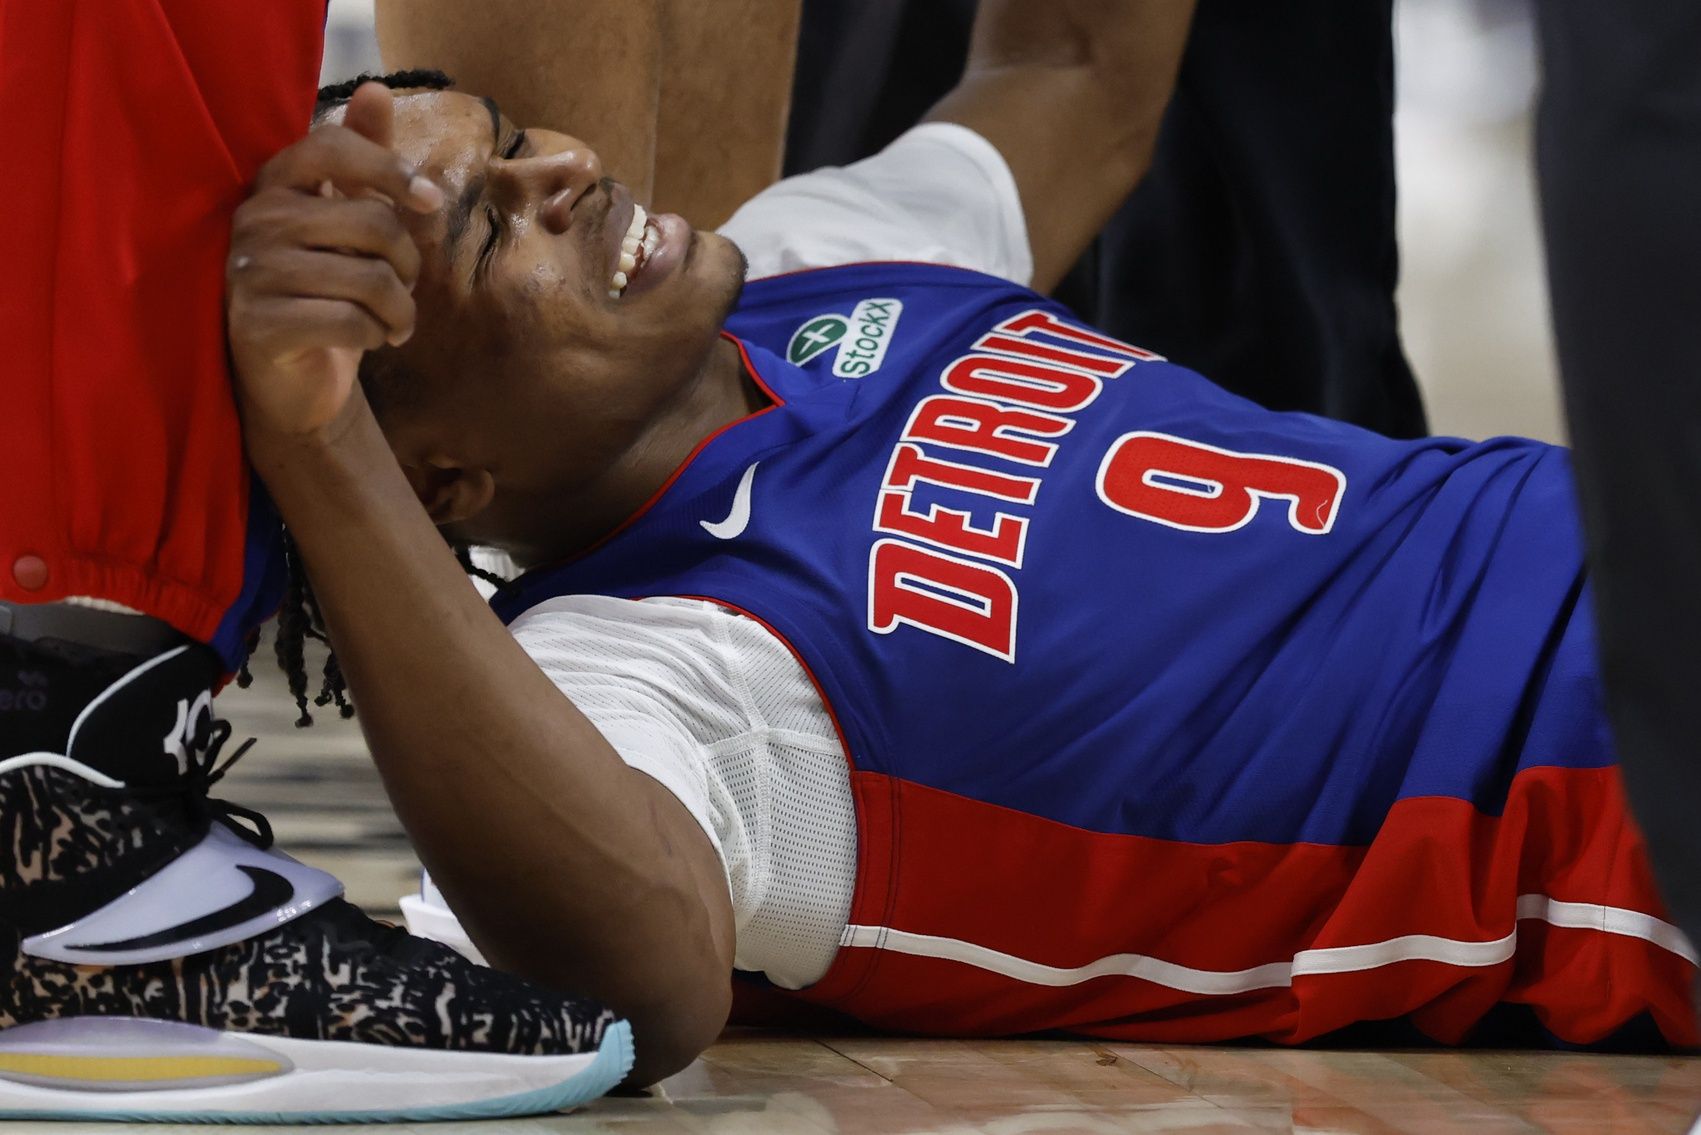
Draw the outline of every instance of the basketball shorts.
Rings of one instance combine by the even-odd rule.
[[[325,0],[273,0],[245,5],[221,0],[0,0],[0,147],[8,171],[0,180],[0,599],[28,603],[82,596],[112,601],[154,616],[216,647],[233,668],[249,631],[276,608],[282,581],[276,517],[246,467],[226,359],[221,302],[231,217],[264,160],[303,134],[309,124],[322,46]]]

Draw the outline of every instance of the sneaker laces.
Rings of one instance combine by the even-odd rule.
[[[187,745],[186,769],[176,781],[156,786],[132,786],[126,789],[129,794],[143,799],[178,798],[186,804],[191,821],[199,825],[218,821],[240,838],[262,850],[270,848],[275,840],[271,825],[261,813],[226,800],[211,798],[211,789],[258,741],[252,736],[243,741],[221,763],[218,756],[234,731],[228,720],[218,719],[213,721],[204,744],[199,746]]]

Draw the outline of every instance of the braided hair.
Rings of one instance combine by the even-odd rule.
[[[278,612],[274,652],[300,714],[294,724],[302,728],[314,722],[308,704],[307,641],[314,640],[325,646],[326,654],[313,704],[318,707],[334,706],[340,717],[351,718],[355,711],[302,557],[286,530],[283,534],[283,553],[286,570],[285,598]],[[359,85],[373,80],[393,89],[446,90],[454,84],[441,70],[411,69],[381,75],[365,74],[319,89],[312,118],[315,125],[337,108],[345,105]],[[396,387],[394,361],[377,358],[378,352],[367,352],[360,363],[360,379],[376,413],[385,391]],[[469,546],[451,543],[458,561],[469,574],[500,587],[507,580],[473,565]],[[258,630],[249,641],[249,659],[244,661],[236,680],[244,688],[253,682],[249,663],[259,643]]]
[[[303,559],[286,529],[281,535],[286,573],[285,597],[278,611],[273,650],[299,712],[295,727],[302,728],[314,723],[308,696],[309,682],[306,645],[309,640],[320,643],[325,652],[318,691],[311,701],[317,707],[334,706],[340,718],[353,718],[355,710]],[[450,541],[450,548],[466,574],[499,589],[509,581],[503,576],[475,565],[470,544]],[[248,641],[249,654],[236,677],[238,686],[246,689],[253,681],[250,665],[260,637],[257,629]]]
[[[383,74],[361,73],[350,79],[324,86],[318,89],[312,120],[315,125],[333,110],[345,105],[358,87],[367,82],[377,82],[394,90],[446,90],[454,86],[454,81],[442,71],[431,69],[408,69]]]

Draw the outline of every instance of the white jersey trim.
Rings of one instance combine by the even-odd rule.
[[[1681,930],[1673,925],[1646,913],[1602,905],[1560,901],[1541,895],[1530,894],[1519,897],[1517,918],[1543,921],[1557,927],[1572,929],[1587,929],[1646,940],[1683,958],[1692,964],[1701,964],[1701,958]]]
[[[1223,996],[1291,986],[1294,977],[1362,972],[1408,961],[1430,961],[1466,968],[1482,968],[1509,960],[1516,950],[1517,929],[1502,938],[1483,941],[1460,940],[1428,935],[1407,935],[1376,943],[1301,951],[1291,961],[1270,963],[1238,971],[1201,970],[1138,954],[1113,954],[1077,967],[1054,967],[960,940],[912,933],[891,927],[847,925],[841,947],[885,950],[906,955],[954,961],[1032,985],[1066,987],[1103,977],[1130,977],[1200,996]],[[1590,930],[1641,939],[1695,963],[1698,955],[1678,928],[1650,915],[1621,908],[1556,900],[1544,895],[1527,894],[1517,900],[1517,919],[1542,921],[1561,928]]]

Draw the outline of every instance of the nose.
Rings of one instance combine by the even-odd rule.
[[[487,175],[493,198],[498,208],[510,212],[523,213],[535,210],[538,221],[550,232],[560,234],[571,226],[573,207],[603,178],[603,168],[597,154],[584,141],[564,135],[554,135],[546,141],[534,138],[535,152],[511,159],[493,158]]]

